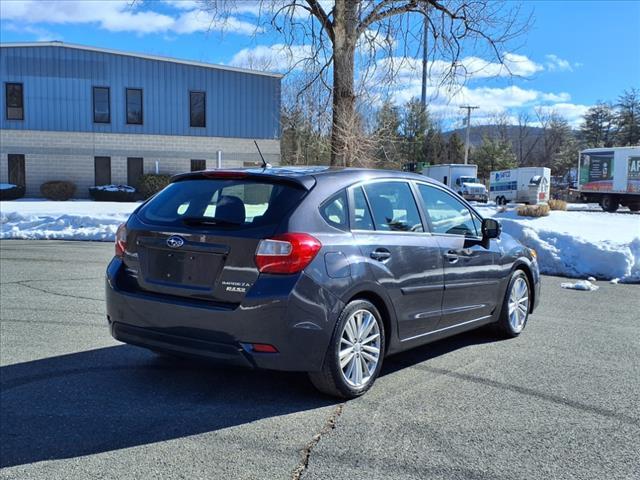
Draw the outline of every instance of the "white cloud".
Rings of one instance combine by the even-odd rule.
[[[574,67],[580,67],[581,65],[580,63],[576,63],[572,64],[567,60],[561,58],[554,54],[549,54],[544,57],[547,59],[545,65],[548,71],[573,71]]]
[[[551,113],[553,112],[558,114],[567,120],[571,126],[575,128],[579,127],[583,120],[583,117],[589,108],[589,106],[585,105],[569,103],[554,103],[556,104],[546,105],[538,107],[541,112],[546,113]]]
[[[230,62],[230,65],[247,68],[280,72],[286,72],[295,68],[304,68],[304,60],[311,57],[311,47],[298,45],[289,46],[282,44],[274,44],[269,46],[261,45],[251,48],[245,48],[237,52]]]
[[[115,32],[135,32],[140,34],[159,33],[165,34],[169,33],[184,34],[212,30],[223,30],[243,34],[250,34],[256,31],[255,24],[243,21],[233,16],[223,21],[219,20],[213,21],[209,13],[199,11],[197,2],[169,2],[172,6],[180,11],[174,15],[156,12],[146,7],[154,3],[132,3],[128,0],[99,1],[95,0],[16,0],[0,2],[0,11],[2,19],[31,25],[40,24],[96,24],[101,28]]]
[[[50,31],[39,27],[27,25],[19,25],[12,23],[7,23],[3,26],[6,30],[22,34],[26,34],[31,36],[37,41],[43,41],[62,40],[61,36]]]

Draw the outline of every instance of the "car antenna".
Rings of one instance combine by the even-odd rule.
[[[256,140],[254,138],[254,143],[257,149],[262,161],[262,168],[264,169],[273,167],[272,166],[272,165],[266,161],[260,149]]]

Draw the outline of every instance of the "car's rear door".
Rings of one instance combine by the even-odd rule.
[[[437,240],[425,231],[410,182],[402,180],[376,180],[352,187],[350,191],[351,205],[351,226],[353,235],[376,281],[386,289],[392,301],[398,321],[398,330],[401,338],[406,339],[426,333],[434,329],[439,322],[443,290],[443,261]]]
[[[500,275],[499,257],[500,253],[497,243],[493,241],[486,246],[481,245],[481,221],[463,201],[444,189],[434,185],[418,182],[417,187],[428,222],[430,230],[440,249],[440,255],[444,262],[444,292],[442,306],[442,317],[437,329],[453,326],[462,323],[485,319],[497,306],[497,291]]]

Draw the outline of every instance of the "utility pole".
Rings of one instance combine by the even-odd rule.
[[[469,145],[470,137],[470,126],[471,110],[480,108],[477,106],[465,105],[467,106],[460,106],[461,109],[467,109],[466,128],[465,153],[464,162],[465,166],[468,162]]]
[[[424,15],[423,34],[423,44],[422,48],[423,52],[422,65],[422,79],[421,102],[423,111],[426,111],[426,100],[427,80],[428,58],[428,25],[429,27],[428,18],[428,5],[427,9]]]

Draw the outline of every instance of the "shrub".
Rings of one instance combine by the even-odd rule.
[[[135,201],[136,197],[136,188],[126,185],[102,185],[89,188],[89,193],[91,198],[96,201],[103,201],[126,202]]]
[[[519,216],[536,217],[540,217],[549,215],[550,207],[546,204],[541,204],[537,205],[526,205],[517,207],[516,211]]]
[[[162,174],[144,174],[140,179],[138,185],[138,189],[141,194],[146,198],[150,197],[161,190],[169,184],[171,176]]]
[[[65,201],[71,198],[74,194],[76,190],[75,184],[69,181],[50,181],[43,183],[40,187],[40,191],[44,197],[50,200]]]
[[[562,200],[556,199],[551,199],[553,200],[549,200],[548,204],[551,210],[559,210],[566,211],[567,209],[567,202]]]
[[[0,184],[0,200],[4,201],[7,200],[14,200],[23,197],[25,193],[25,187],[23,186],[11,184]]]

